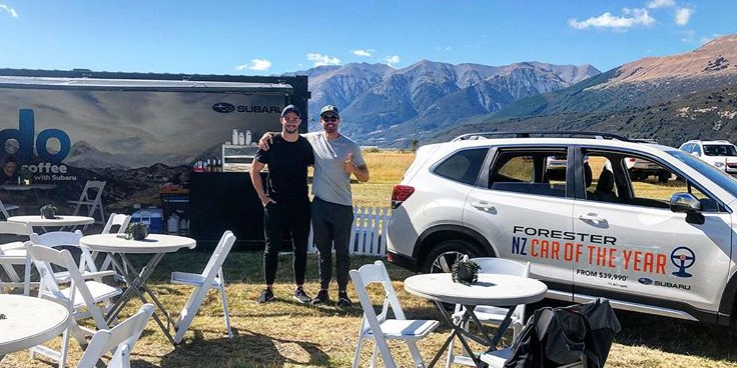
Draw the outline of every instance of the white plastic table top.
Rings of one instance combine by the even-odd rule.
[[[5,184],[0,186],[0,189],[11,191],[18,191],[39,190],[51,190],[56,188],[58,186],[55,184],[31,184],[27,185],[17,184]]]
[[[411,276],[404,281],[404,287],[407,292],[431,300],[447,303],[470,305],[482,305],[509,306],[532,303],[542,300],[547,290],[547,285],[537,280],[518,276],[494,274],[479,274],[477,282],[468,286],[458,283],[453,283],[451,273],[435,273],[431,274],[423,274]]]
[[[182,248],[194,249],[196,246],[196,240],[186,237],[172,235],[150,234],[142,241],[124,239],[118,236],[122,234],[99,234],[95,235],[85,236],[80,239],[80,244],[96,251],[115,253],[140,254],[168,253],[175,252]]]
[[[82,225],[92,224],[95,220],[91,217],[81,216],[61,215],[55,216],[58,218],[52,219],[48,219],[44,218],[40,215],[12,216],[6,220],[13,222],[20,222],[30,224],[31,226],[54,227],[60,227]]]
[[[67,327],[70,315],[65,307],[55,302],[35,297],[2,294],[0,298],[0,313],[4,314],[6,318],[0,320],[0,356],[32,347],[43,343],[61,334]]]

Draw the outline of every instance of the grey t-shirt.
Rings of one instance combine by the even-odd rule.
[[[315,158],[314,173],[312,189],[313,195],[325,201],[343,205],[352,206],[352,194],[350,184],[350,175],[343,170],[343,165],[347,158],[349,153],[353,153],[353,161],[356,166],[366,165],[357,143],[342,135],[336,139],[328,140],[324,132],[312,132],[304,135],[312,146]]]

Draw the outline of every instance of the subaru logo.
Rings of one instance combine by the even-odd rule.
[[[212,106],[213,110],[219,113],[229,113],[234,111],[236,107],[232,104],[228,103],[224,103],[220,102],[222,103],[217,103]]]
[[[671,261],[679,270],[671,273],[676,277],[688,278],[693,276],[685,270],[690,267],[694,264],[695,260],[695,254],[692,250],[685,246],[681,246],[673,250],[670,255]]]
[[[644,278],[639,278],[638,281],[639,282],[642,284],[647,285],[651,285],[653,282],[654,281],[648,278],[646,278],[642,277]]]

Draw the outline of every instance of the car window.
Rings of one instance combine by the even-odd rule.
[[[703,146],[704,154],[708,156],[737,156],[737,148],[730,144],[704,144]]]
[[[692,152],[696,152],[700,157],[702,155],[702,151],[700,145],[698,144],[694,144],[694,147]]]
[[[558,150],[542,150],[538,151],[500,150],[489,172],[489,189],[503,191],[561,197],[565,197],[566,191],[567,153],[564,149]]]
[[[618,198],[617,189],[615,185],[614,176],[611,163],[607,157],[596,155],[589,155],[584,165],[584,170],[586,183],[586,199],[590,200],[608,202],[618,202]]]
[[[484,148],[482,149],[471,149],[459,151],[447,158],[434,169],[434,173],[443,177],[466,184],[475,185],[478,177],[479,172],[485,159],[488,149]]]
[[[690,193],[700,200],[704,212],[718,212],[718,207],[716,203],[696,187],[667,168],[655,161],[648,158],[638,157],[628,157],[618,153],[600,152],[587,153],[588,161],[592,174],[591,182],[587,182],[586,199],[588,200],[665,209],[670,209],[670,199],[674,194],[685,192]]]
[[[685,144],[681,149],[682,150],[689,153],[693,151],[693,148],[694,144],[690,143],[689,144]]]

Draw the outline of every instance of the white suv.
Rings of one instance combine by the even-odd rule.
[[[692,155],[701,159],[712,165],[718,169],[726,172],[732,175],[737,175],[737,147],[725,140],[709,141],[691,140],[681,145],[679,149],[692,154]]]
[[[599,296],[609,297],[616,308],[728,325],[735,312],[737,289],[737,241],[732,214],[737,210],[737,181],[703,161],[675,148],[640,143],[612,135],[589,134],[609,139],[581,138],[585,133],[569,138],[536,137],[502,138],[488,132],[489,139],[457,139],[451,142],[423,146],[392,195],[393,213],[388,228],[388,260],[411,270],[425,272],[447,272],[460,255],[491,256],[531,262],[531,275],[549,285],[548,297],[581,303]],[[665,185],[655,178],[630,177],[627,162],[631,158],[642,160],[675,180]],[[565,175],[550,177],[550,157],[566,162]]]

